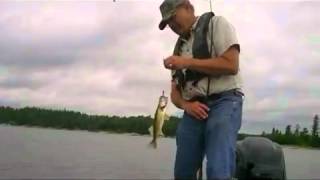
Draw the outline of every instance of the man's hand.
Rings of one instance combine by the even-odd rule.
[[[170,56],[164,59],[164,64],[165,68],[173,70],[178,70],[182,69],[187,68],[190,66],[191,59],[179,56]]]
[[[192,101],[192,102],[184,100],[181,95],[180,91],[177,89],[177,85],[175,81],[172,81],[171,88],[171,99],[174,105],[179,108],[183,109],[187,113],[193,117],[197,118],[195,119],[203,120],[207,118],[208,116],[209,109],[205,104],[201,103],[198,101]]]
[[[210,109],[204,104],[197,101],[191,102],[186,101],[183,106],[183,109],[190,115],[198,119],[199,120],[203,120],[207,118],[208,117],[208,113]]]

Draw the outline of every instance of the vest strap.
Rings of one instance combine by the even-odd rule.
[[[196,26],[194,35],[194,39],[192,47],[192,50],[193,58],[202,59],[206,59],[211,58],[212,52],[212,48],[213,44],[212,39],[213,35],[213,26],[211,23],[211,32],[210,49],[208,46],[207,39],[207,35],[209,28],[210,21],[214,15],[214,13],[212,12],[207,12],[200,16],[200,17]],[[209,95],[210,81],[210,76],[207,74],[196,71],[190,70],[191,69],[186,69],[185,73],[181,70],[175,70],[177,71],[173,74],[173,78],[177,78],[178,80],[178,86],[182,91],[185,87],[185,83],[189,81],[193,81],[193,86],[197,86],[197,83],[202,79],[207,77],[208,79],[207,95]],[[183,41],[181,36],[180,36],[177,41],[174,50],[173,54],[179,56],[180,56],[180,51],[183,44]]]

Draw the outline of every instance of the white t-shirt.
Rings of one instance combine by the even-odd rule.
[[[212,52],[211,56],[214,57],[220,56],[232,46],[236,44],[239,45],[234,27],[222,16],[213,16],[210,21],[209,28],[207,35],[208,46],[210,49],[211,41],[211,28],[213,25],[213,32],[212,37],[213,41],[212,48]],[[241,90],[242,86],[242,81],[240,72],[240,68],[236,75],[222,75],[218,77],[211,76],[210,81],[210,87],[209,94],[218,93],[232,89],[237,88]],[[202,78],[197,84],[197,86],[192,85],[193,81],[188,81],[182,93],[184,99],[188,100],[195,96],[207,96],[208,78]],[[192,46],[194,38],[194,30],[197,24],[199,18],[198,16],[196,21],[192,27],[190,38],[183,43],[180,50],[180,55],[186,57],[193,57],[192,52]],[[176,70],[172,70],[172,74],[174,74]],[[183,72],[186,70],[184,68]]]

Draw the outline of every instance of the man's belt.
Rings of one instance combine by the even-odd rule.
[[[233,95],[237,95],[244,96],[244,92],[243,94],[238,88],[229,90],[219,93],[215,93],[211,94],[208,96],[196,96],[190,99],[190,101],[197,101],[205,103],[205,102],[210,101],[216,100],[224,96]]]

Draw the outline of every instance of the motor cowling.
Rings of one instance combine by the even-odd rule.
[[[286,175],[284,154],[282,149],[280,145],[266,138],[262,137],[246,137],[245,139],[237,142],[236,155],[236,170],[235,175],[236,179],[241,180],[286,180]]]

